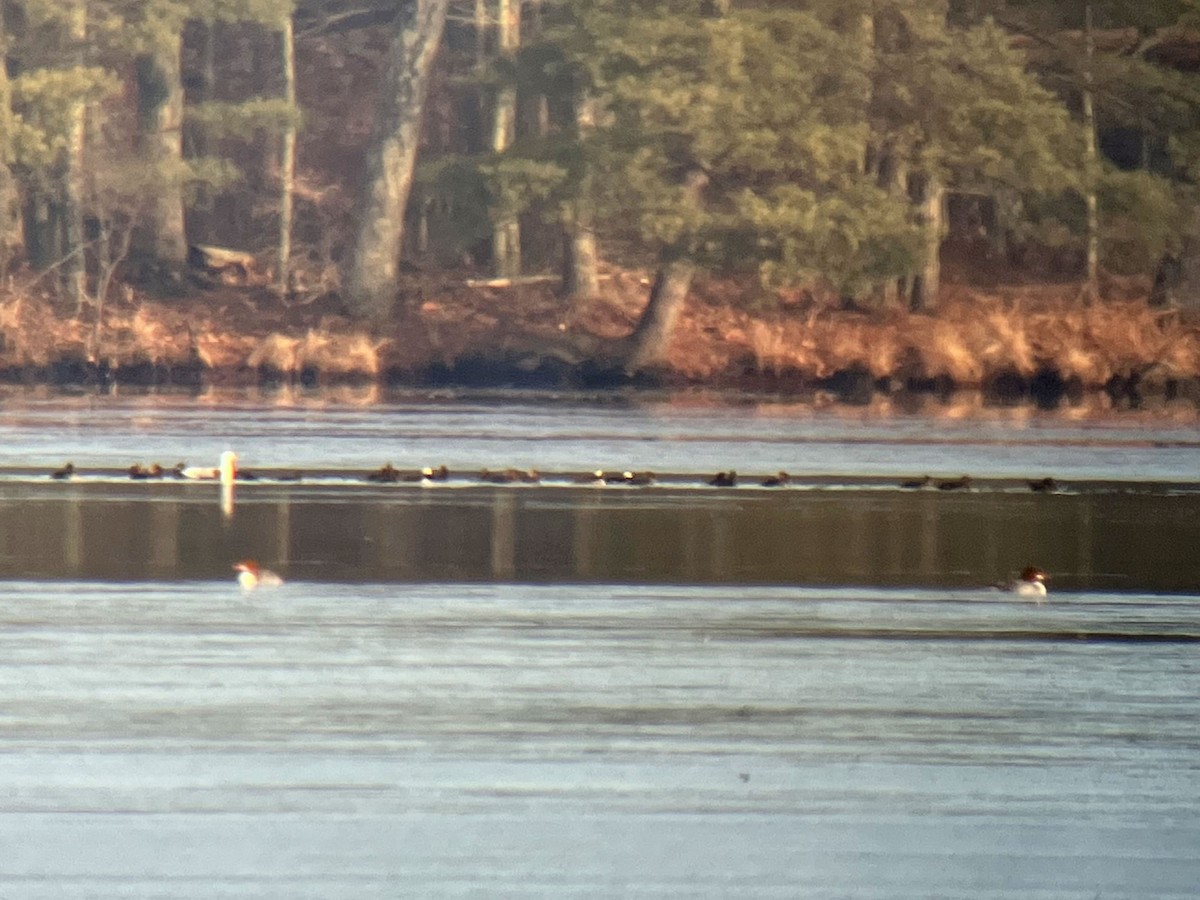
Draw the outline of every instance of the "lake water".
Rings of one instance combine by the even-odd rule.
[[[360,406],[319,395],[65,398],[13,390],[0,406],[0,897],[430,897],[1195,898],[1200,878],[1200,429],[1185,416],[1082,417],[1014,410],[892,415],[710,398],[472,397],[403,395]],[[130,481],[119,473],[132,462],[211,463],[228,446],[266,477],[239,485],[229,507],[214,484]],[[988,585],[1030,561],[1051,570],[1049,603],[1020,602]],[[366,485],[361,475],[389,460],[401,468],[447,464],[447,485]],[[647,488],[575,486],[572,475],[597,467],[665,472],[665,484]],[[229,565],[253,555],[286,574],[284,587],[241,594]],[[976,478],[971,491],[900,490],[897,480],[925,473]],[[540,485],[481,485],[474,473],[511,466],[543,470]],[[748,475],[735,490],[703,486],[711,472],[732,467]],[[757,488],[755,475],[786,469],[797,478],[787,489]],[[1024,481],[1049,474],[1063,490],[1034,495]],[[82,477],[59,483],[46,475],[69,458]],[[298,468],[299,483],[270,477]]]

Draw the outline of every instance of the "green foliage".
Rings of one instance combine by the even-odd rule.
[[[13,115],[11,139],[11,159],[15,165],[33,170],[58,166],[63,162],[78,103],[95,103],[115,94],[119,87],[115,78],[105,70],[95,67],[78,66],[64,69],[43,68],[29,71],[11,80]]]
[[[514,217],[523,213],[535,204],[552,196],[564,180],[565,170],[554,163],[540,161],[515,155],[505,155],[493,161],[480,165],[479,169],[490,198],[490,207],[498,218]]]
[[[1189,208],[1196,198],[1181,191],[1168,180],[1144,171],[1124,172],[1110,168],[1104,175],[1098,187],[1098,197],[1104,225],[1102,237],[1106,267],[1115,272],[1152,272],[1165,252],[1178,253],[1189,218]]]
[[[923,255],[922,223],[904,187],[903,172],[935,176],[950,188],[1053,195],[1078,185],[1082,142],[1065,106],[1030,73],[1025,55],[1012,48],[1011,35],[990,22],[952,29],[939,0],[764,2],[738,5],[718,16],[716,5],[700,0],[580,0],[551,7],[549,37],[559,54],[538,50],[547,67],[545,85],[587,86],[602,110],[595,133],[578,137],[562,190],[592,191],[598,222],[607,233],[670,253],[684,252],[722,271],[756,269],[768,284],[822,275],[846,291],[917,270]],[[892,183],[863,163],[872,149],[887,154],[896,174]],[[684,184],[695,171],[708,180],[700,203]]]
[[[203,125],[212,137],[233,137],[249,141],[262,131],[278,132],[289,124],[299,126],[300,122],[299,110],[280,98],[257,98],[237,103],[210,102],[189,107],[188,116],[190,121]]]
[[[854,186],[820,196],[794,185],[780,184],[765,196],[746,190],[737,199],[735,219],[730,223],[734,230],[745,229],[748,222],[756,246],[748,247],[746,241],[729,241],[730,246],[742,246],[751,251],[744,259],[758,260],[759,275],[765,285],[778,286],[803,278],[825,278],[845,293],[854,293],[898,271],[911,269],[920,255],[921,231],[912,221],[907,206],[877,187],[859,181]]]
[[[194,207],[205,201],[210,201],[216,192],[229,188],[235,184],[242,178],[242,174],[230,160],[220,157],[205,156],[189,158],[186,162],[186,168],[182,180],[185,191],[184,199],[187,205]]]
[[[1042,193],[1078,186],[1082,141],[1066,110],[1027,70],[1024,58],[1010,47],[1009,36],[993,25],[986,25],[948,34],[936,45],[928,72],[922,140],[939,157],[942,177],[951,185],[1000,187]]]
[[[280,21],[284,18],[293,14],[296,6],[296,0],[190,0],[191,17],[207,21],[244,22],[255,22],[269,25]]]

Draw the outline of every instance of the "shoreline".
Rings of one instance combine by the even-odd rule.
[[[982,384],[958,383],[947,377],[921,378],[876,377],[859,366],[818,377],[798,371],[722,373],[703,379],[685,377],[676,372],[660,370],[632,375],[587,364],[572,366],[550,357],[532,366],[527,358],[468,357],[455,364],[433,363],[418,369],[390,369],[379,372],[337,369],[328,373],[313,365],[297,371],[245,365],[209,367],[194,361],[136,361],[99,364],[67,355],[44,364],[0,365],[0,385],[19,387],[176,389],[180,390],[297,388],[316,390],[350,387],[401,390],[591,391],[600,394],[630,390],[672,392],[711,391],[750,398],[760,396],[797,400],[812,399],[823,395],[848,406],[867,406],[882,398],[919,405],[928,400],[947,400],[958,395],[978,395],[990,406],[1031,404],[1041,409],[1094,405],[1101,400],[1114,409],[1133,409],[1177,401],[1200,408],[1200,376],[1175,377],[1112,376],[1106,384],[1085,385],[1077,380],[1065,380],[1054,368],[1043,368],[1028,377],[1009,369],[990,374]]]
[[[809,297],[762,298],[745,284],[713,281],[697,283],[674,330],[666,359],[659,367],[630,374],[611,354],[636,325],[646,302],[645,278],[638,272],[615,271],[601,295],[573,308],[564,304],[550,284],[478,289],[455,271],[417,275],[387,322],[365,323],[349,318],[335,294],[306,299],[282,298],[263,287],[224,286],[168,298],[140,294],[127,286],[100,308],[89,306],[76,316],[57,313],[48,295],[0,294],[0,383],[68,387],[235,387],[375,385],[388,388],[445,388],[714,390],[795,397],[826,393],[847,404],[867,405],[882,397],[942,397],[978,390],[995,403],[1032,403],[1044,408],[1083,403],[1100,394],[1117,408],[1181,400],[1200,409],[1200,315],[1149,306],[1144,283],[1114,281],[1109,295],[1096,305],[1082,305],[1074,283],[946,288],[946,302],[934,313],[843,307]]]

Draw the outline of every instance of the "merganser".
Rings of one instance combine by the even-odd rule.
[[[140,464],[135,463],[131,465],[128,471],[129,477],[134,480],[139,480],[160,479],[164,477],[164,471],[161,465],[154,463],[148,467],[144,467]]]
[[[221,453],[218,467],[185,467],[178,470],[179,476],[187,479],[218,480],[223,484],[232,484],[236,478],[237,468],[237,455],[232,451],[227,450]]]
[[[1047,596],[1047,589],[1044,582],[1048,576],[1046,572],[1037,566],[1027,566],[1022,570],[1018,579],[1008,585],[1008,589],[1020,596],[1041,598]]]
[[[920,489],[929,485],[932,480],[930,476],[926,474],[920,478],[903,481],[900,486],[902,489]]]
[[[728,472],[719,472],[706,482],[709,486],[720,487],[735,487],[737,476],[735,471],[731,470]]]
[[[605,472],[601,469],[597,469],[589,474],[579,476],[574,479],[574,483],[582,485],[604,486],[608,483]]]
[[[72,478],[75,473],[75,465],[71,462],[67,462],[64,466],[52,472],[50,478],[57,480],[66,480]]]
[[[1058,486],[1055,480],[1050,477],[1046,477],[1039,480],[1028,482],[1029,487],[1033,492],[1044,493],[1052,493],[1057,492]]]
[[[762,480],[761,485],[765,487],[776,487],[785,486],[790,483],[790,476],[787,472],[781,471],[775,475],[766,477]]]
[[[971,486],[972,481],[969,475],[964,475],[959,478],[942,481],[937,484],[938,489],[944,491],[967,489]]]
[[[237,580],[240,587],[245,591],[250,591],[260,587],[277,587],[283,584],[283,579],[276,573],[261,568],[257,561],[248,559],[234,564],[233,570],[238,572]]]

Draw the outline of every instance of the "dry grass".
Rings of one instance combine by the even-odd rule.
[[[755,316],[722,308],[703,310],[688,324],[678,365],[693,376],[713,375],[742,353],[750,357],[759,372],[776,374],[792,371],[817,379],[859,367],[877,378],[902,377],[946,378],[961,386],[979,386],[995,375],[1012,372],[1027,378],[1047,369],[1088,386],[1102,386],[1112,379],[1153,374],[1162,379],[1200,377],[1200,326],[1177,313],[1151,310],[1141,301],[1109,301],[1088,307],[1069,297],[1053,300],[979,295],[952,298],[934,316],[891,311],[869,314],[819,307],[797,315]],[[690,346],[704,330],[713,331],[727,348],[725,357],[695,354]]]
[[[1002,372],[1028,377],[1047,369],[1092,388],[1131,375],[1157,381],[1200,377],[1200,325],[1195,319],[1146,307],[1143,283],[1110,284],[1112,297],[1086,308],[1073,285],[1030,285],[979,292],[952,285],[937,315],[841,311],[829,298],[802,291],[785,296],[770,310],[757,311],[746,287],[705,281],[696,285],[673,339],[670,361],[677,376],[695,381],[752,373],[820,379],[857,368],[879,379],[942,378],[961,386],[979,386]],[[181,301],[152,301],[126,290],[106,306],[99,324],[92,308],[80,318],[57,315],[45,296],[0,295],[0,368],[44,367],[64,357],[114,368],[135,364],[174,365],[198,363],[216,372],[233,373],[262,368],[291,376],[315,369],[324,375],[378,378],[391,369],[415,371],[426,365],[532,346],[568,331],[613,340],[628,334],[640,316],[649,291],[649,273],[607,269],[599,298],[571,307],[555,295],[553,285],[501,290],[467,288],[462,274],[428,275],[408,286],[393,326],[383,337],[348,320],[333,302],[286,304],[264,291],[229,289],[205,292]]]

